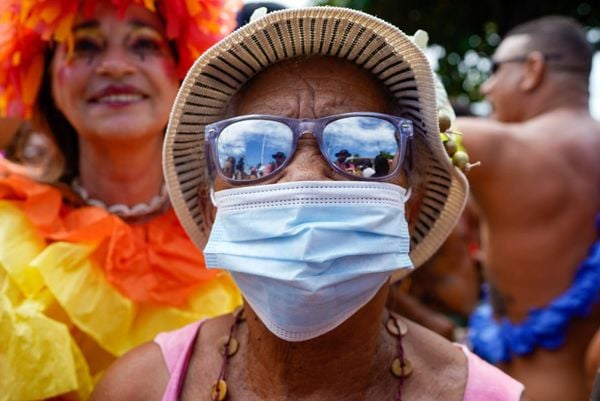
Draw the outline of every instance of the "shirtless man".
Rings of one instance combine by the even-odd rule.
[[[482,211],[482,235],[485,275],[488,282],[491,307],[480,307],[472,317],[470,337],[476,351],[525,384],[533,399],[548,401],[585,401],[590,399],[584,373],[584,358],[586,347],[600,324],[600,307],[596,302],[600,286],[600,218],[600,124],[590,116],[588,107],[588,80],[593,52],[581,27],[574,21],[564,17],[546,17],[519,26],[509,32],[493,56],[493,74],[482,86],[482,91],[493,107],[492,119],[461,118],[456,122],[472,160],[481,160],[482,166],[469,172],[472,192]]]

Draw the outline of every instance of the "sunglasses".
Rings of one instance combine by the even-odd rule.
[[[491,60],[490,71],[492,75],[497,72],[501,65],[508,63],[521,63],[526,61],[529,57],[529,55],[524,55],[522,56],[518,56],[513,58],[509,58],[504,60]],[[562,54],[543,54],[544,61],[553,60],[557,60],[562,58]]]
[[[316,139],[321,153],[329,165],[338,173],[351,179],[374,181],[383,181],[396,174],[403,163],[407,148],[411,142],[413,134],[413,122],[400,117],[379,113],[357,112],[329,116],[317,119],[297,119],[267,115],[247,115],[224,120],[205,126],[205,132],[209,171],[211,178],[218,174],[228,182],[234,184],[255,182],[267,179],[281,172],[291,162],[299,137],[310,132]]]

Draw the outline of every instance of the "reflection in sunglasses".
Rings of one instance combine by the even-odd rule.
[[[289,164],[288,155],[293,155],[298,138],[305,132],[309,132],[316,138],[325,159],[338,172],[353,178],[376,180],[393,174],[402,162],[408,138],[412,137],[412,123],[402,118],[378,113],[349,113],[313,120],[300,120],[282,117],[258,115],[238,117],[213,124],[206,127],[207,138],[211,152],[212,160],[216,160],[216,171],[231,182],[245,182],[268,177]]]

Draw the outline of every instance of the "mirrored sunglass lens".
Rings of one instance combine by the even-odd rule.
[[[394,170],[399,161],[399,151],[396,136],[397,129],[393,123],[378,117],[362,116],[354,116],[336,120],[328,124],[323,131],[323,140],[326,154],[330,161],[344,171],[359,176],[367,178],[374,177],[384,177]]]
[[[290,154],[293,140],[292,130],[285,124],[269,120],[253,119],[240,121],[229,125],[222,130],[217,140],[218,163],[222,173],[229,178],[241,181],[257,179],[271,173],[281,166]]]
[[[496,73],[499,67],[499,63],[496,61],[492,61],[491,64],[490,71],[492,75]]]

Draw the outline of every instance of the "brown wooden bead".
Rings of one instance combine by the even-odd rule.
[[[443,143],[443,144],[449,157],[451,157],[457,152],[458,148],[458,147],[455,141],[451,139],[448,140],[444,142]]]
[[[240,321],[245,321],[245,311],[243,306],[239,306],[234,310],[233,315],[234,317],[238,317]],[[238,316],[239,314],[239,318]]]
[[[225,381],[226,380],[221,379],[211,387],[211,401],[222,401],[226,398],[227,394],[227,385]],[[217,395],[217,388],[218,390],[218,398]]]
[[[404,365],[402,365],[400,360],[399,358],[395,358],[392,363],[391,369],[393,374],[397,377],[407,377],[411,374],[413,370],[413,365],[411,361],[405,358],[404,361]]]
[[[398,335],[405,336],[408,331],[408,327],[405,321],[400,318],[396,317],[390,317],[386,323],[386,328],[388,332],[392,335],[397,337]]]
[[[219,354],[224,355],[226,343],[227,344],[228,339],[229,343],[228,356],[232,356],[238,351],[239,347],[239,343],[235,337],[232,337],[229,341],[229,336],[225,336],[220,339],[219,344]]]
[[[440,132],[444,133],[445,132],[449,129],[451,125],[451,121],[450,117],[446,114],[444,113],[440,113],[438,117],[439,125]]]

